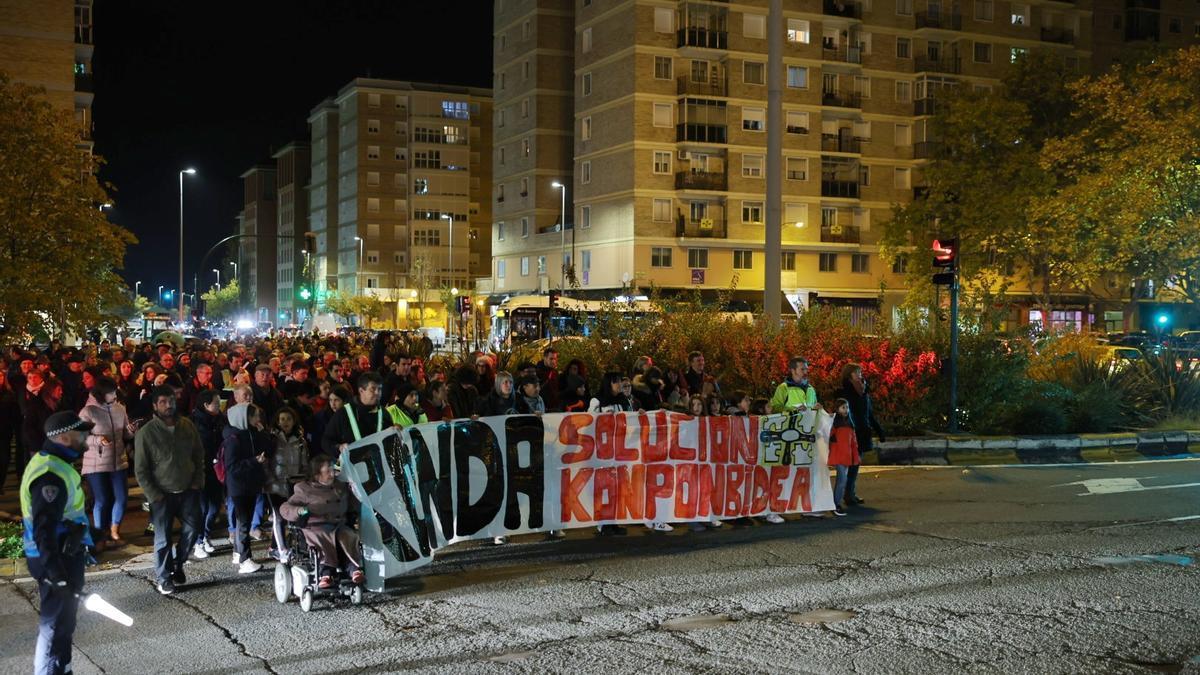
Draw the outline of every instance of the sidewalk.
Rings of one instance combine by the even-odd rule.
[[[1200,455],[1200,431],[1168,431],[1042,436],[993,436],[945,435],[904,438],[876,444],[872,451],[863,454],[863,464],[902,465],[957,465],[1083,463],[1133,461],[1177,456]]]

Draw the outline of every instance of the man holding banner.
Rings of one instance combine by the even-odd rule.
[[[341,452],[348,445],[393,426],[392,418],[385,410],[381,403],[383,379],[377,372],[367,370],[357,378],[357,399],[349,401],[330,419],[324,435],[323,446],[331,451]]]

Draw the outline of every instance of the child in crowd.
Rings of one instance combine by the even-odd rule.
[[[830,434],[829,443],[828,465],[834,467],[837,475],[834,490],[835,516],[846,516],[843,500],[845,493],[849,468],[861,464],[853,421],[850,416],[848,400],[840,398],[834,402],[835,416]]]

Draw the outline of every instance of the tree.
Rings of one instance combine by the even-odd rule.
[[[119,319],[101,309],[126,304],[128,291],[116,271],[122,268],[126,247],[137,242],[131,233],[109,222],[98,207],[111,200],[95,176],[102,159],[79,149],[79,129],[69,112],[56,110],[41,98],[42,90],[13,82],[0,72],[0,321],[19,334],[55,328],[80,333],[87,327]]]
[[[1168,287],[1192,302],[1193,307],[1200,305],[1200,47],[1192,47],[1116,68],[1105,75],[1076,83],[1071,90],[1077,109],[1078,129],[1046,144],[1042,156],[1043,167],[1062,176],[1063,188],[1037,202],[1038,217],[1061,228],[1085,231],[1101,243],[1110,267],[1133,278],[1155,282],[1157,288]]]
[[[204,305],[204,314],[210,320],[218,320],[234,317],[240,308],[240,290],[238,282],[234,279],[223,287],[214,287],[201,295]]]
[[[351,316],[355,314],[355,309],[352,297],[348,298],[335,291],[331,291],[326,295],[325,305],[327,310],[332,313],[342,317],[348,321]]]
[[[378,319],[382,316],[383,308],[383,303],[378,297],[371,295],[361,295],[350,298],[350,305],[354,312],[368,327],[372,327],[372,322]]]
[[[1065,132],[1072,121],[1068,86],[1074,76],[1067,71],[1060,56],[1034,53],[1018,60],[998,88],[982,92],[963,88],[942,90],[937,101],[939,108],[931,123],[932,159],[924,168],[924,193],[910,203],[895,207],[892,219],[884,225],[882,242],[886,254],[897,255],[915,248],[918,254],[909,258],[910,305],[931,304],[933,289],[930,284],[931,255],[923,255],[934,238],[957,235],[960,246],[960,279],[967,299],[974,299],[977,307],[987,307],[1010,289],[1012,276],[1025,280],[1045,312],[1055,294],[1086,288],[1104,268],[1103,259],[1085,233],[1066,230],[1052,222],[1031,217],[1031,203],[1053,193],[1059,181],[1052,170],[1038,162],[1047,140]]]

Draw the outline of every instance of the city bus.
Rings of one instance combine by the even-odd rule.
[[[553,336],[575,335],[586,336],[590,334],[597,315],[606,308],[612,311],[633,313],[637,316],[655,314],[659,311],[643,296],[631,298],[617,298],[612,301],[584,300],[560,296],[555,310],[551,312],[548,295],[522,295],[508,298],[496,308],[491,319],[488,340],[489,348],[512,347]]]

